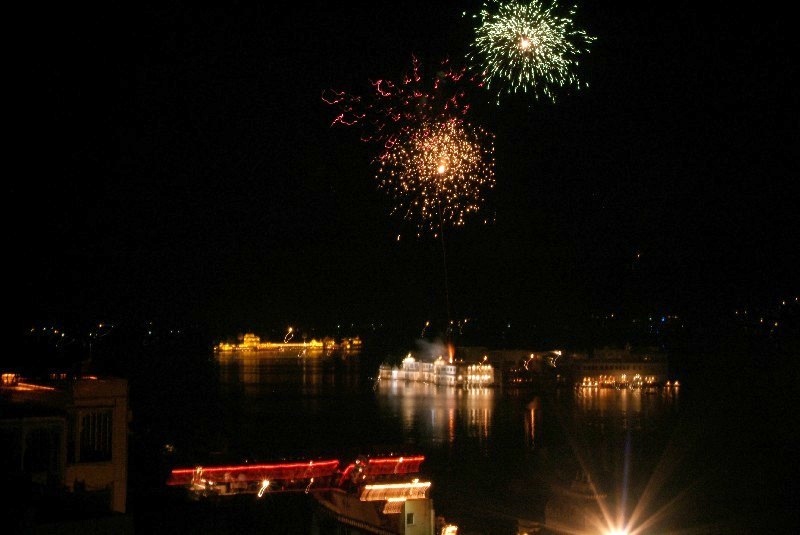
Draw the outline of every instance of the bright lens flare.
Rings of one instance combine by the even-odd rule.
[[[595,39],[575,27],[572,18],[576,14],[574,6],[565,18],[554,13],[556,6],[554,2],[549,7],[539,0],[513,0],[505,2],[498,0],[487,0],[482,10],[473,17],[479,20],[467,58],[484,76],[487,88],[497,93],[498,103],[503,94],[522,92],[532,92],[537,99],[541,96],[555,102],[558,88],[569,87],[580,89],[582,85],[575,72],[579,57]]]
[[[402,213],[405,219],[416,221],[419,235],[428,230],[436,236],[446,225],[463,226],[467,218],[480,210],[487,190],[493,188],[495,183],[494,173],[493,136],[458,119],[452,119],[444,122],[424,122],[418,128],[408,129],[377,159],[378,169],[376,177],[381,188],[388,192],[396,203],[393,212]]]

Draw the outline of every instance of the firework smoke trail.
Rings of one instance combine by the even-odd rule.
[[[480,19],[467,58],[484,76],[487,89],[496,93],[498,104],[503,95],[518,92],[531,92],[537,100],[541,95],[555,102],[557,90],[562,87],[580,89],[582,85],[575,71],[581,54],[588,51],[588,47],[595,39],[574,26],[573,19],[576,10],[573,6],[565,18],[554,13],[556,6],[554,2],[548,7],[538,0],[525,1],[515,0],[504,2],[489,0],[474,18]]]

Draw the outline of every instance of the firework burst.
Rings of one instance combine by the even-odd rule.
[[[475,17],[479,21],[467,59],[482,72],[486,82],[486,87],[497,94],[498,104],[502,95],[519,92],[532,92],[537,99],[542,96],[555,102],[557,89],[563,87],[579,89],[583,86],[575,73],[579,57],[595,39],[575,27],[572,18],[576,12],[574,6],[565,18],[555,14],[555,2],[548,6],[538,0],[513,0],[506,2],[489,0]]]
[[[381,188],[388,192],[395,202],[394,213],[400,213],[405,219],[417,222],[418,236],[429,230],[437,237],[445,226],[462,226],[469,217],[475,215],[481,208],[486,190],[493,188],[495,183],[494,173],[493,136],[481,128],[473,127],[458,118],[442,121],[422,121],[417,128],[407,128],[391,143],[386,145],[384,152],[377,158],[378,171],[376,177]]]

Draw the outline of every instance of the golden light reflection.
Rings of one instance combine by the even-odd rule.
[[[471,388],[467,389],[419,382],[410,382],[394,380],[381,380],[376,389],[378,403],[395,416],[403,423],[403,433],[430,443],[455,443],[457,430],[465,431],[467,436],[475,438],[482,444],[487,442],[493,422],[495,399],[495,388]]]
[[[536,445],[537,439],[537,427],[540,425],[539,422],[541,410],[541,401],[537,395],[527,406],[527,411],[525,423],[527,442],[528,440],[528,446],[532,448]]]

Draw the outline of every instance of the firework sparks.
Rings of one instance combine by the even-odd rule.
[[[532,92],[537,99],[542,95],[555,102],[557,89],[561,87],[572,87],[579,90],[582,86],[575,71],[579,57],[595,39],[575,27],[572,18],[576,12],[574,6],[565,18],[555,14],[555,2],[548,7],[538,0],[513,0],[506,2],[489,0],[475,17],[479,22],[467,59],[481,70],[486,81],[486,87],[497,94],[498,104],[502,95],[519,92]]]
[[[398,81],[379,79],[370,82],[370,92],[365,96],[356,95],[341,91],[330,90],[323,93],[322,98],[324,102],[340,109],[331,125],[353,126],[360,125],[363,129],[362,140],[366,142],[378,142],[392,145],[405,129],[414,127],[424,121],[445,121],[452,118],[466,116],[471,106],[467,102],[467,93],[470,86],[481,87],[477,76],[468,76],[466,67],[456,68],[447,60],[442,61],[433,76],[425,76],[417,58],[412,56],[412,69]]]
[[[493,136],[480,128],[472,127],[460,119],[450,119],[445,121],[423,121],[417,128],[407,128],[377,159],[378,169],[376,177],[381,188],[387,191],[396,203],[393,212],[402,214],[405,219],[416,221],[419,236],[427,230],[437,236],[445,226],[462,226],[469,217],[477,213],[481,208],[486,190],[493,188],[495,183],[494,175]]]
[[[371,81],[369,94],[364,97],[339,91],[329,91],[323,94],[323,101],[340,109],[331,125],[362,126],[362,141],[382,144],[382,150],[376,160],[378,186],[387,192],[395,203],[392,213],[400,213],[407,220],[416,221],[418,237],[427,230],[440,237],[445,226],[461,226],[482,207],[485,191],[494,187],[493,136],[483,129],[470,126],[465,120],[469,110],[468,93],[471,88],[479,88],[482,84],[478,76],[467,75],[467,67],[456,69],[446,60],[439,64],[433,76],[425,76],[417,58],[412,57],[412,70],[397,82],[383,79]]]

